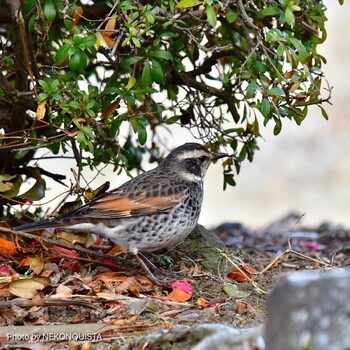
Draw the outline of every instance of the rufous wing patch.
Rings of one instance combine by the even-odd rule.
[[[177,204],[180,199],[180,195],[149,197],[147,197],[145,193],[141,193],[140,195],[132,198],[123,197],[119,194],[111,194],[104,197],[91,204],[90,208],[105,211],[111,212],[112,217],[116,214],[120,217],[125,217],[145,215],[150,215],[162,211],[167,210],[173,207]]]

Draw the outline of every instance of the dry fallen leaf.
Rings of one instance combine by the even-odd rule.
[[[73,13],[73,18],[72,29],[74,29],[77,24],[80,20],[81,16],[83,13],[83,8],[81,7],[77,7],[74,14]]]
[[[37,120],[41,120],[45,117],[46,111],[46,106],[47,100],[42,100],[44,101],[39,102],[37,106],[36,117],[37,115]]]
[[[207,301],[203,298],[198,298],[197,303],[197,305],[202,306],[207,306]]]
[[[30,299],[34,297],[38,290],[39,290],[43,289],[46,285],[40,281],[39,281],[35,279],[32,278],[28,279],[21,279],[14,281],[9,284],[9,290],[11,294],[27,299]]]
[[[54,295],[50,296],[55,299],[67,299],[71,297],[72,297],[73,293],[72,289],[64,285],[60,284],[56,289],[56,293]]]
[[[12,256],[16,254],[16,245],[15,243],[4,239],[0,237],[0,253],[2,253],[9,256]]]

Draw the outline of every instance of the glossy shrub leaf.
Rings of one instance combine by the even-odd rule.
[[[171,60],[173,59],[173,55],[168,51],[158,50],[159,51],[155,51],[151,53],[152,58],[153,57],[162,59],[167,60]]]
[[[145,126],[142,122],[138,122],[137,126],[138,140],[141,145],[144,145],[146,143],[147,139],[147,131]]]
[[[282,128],[282,124],[281,120],[277,118],[275,121],[275,126],[273,132],[274,135],[276,136],[280,133]]]
[[[298,56],[301,62],[303,62],[307,59],[309,55],[305,47],[301,42],[300,40],[292,37],[288,39],[298,52]]]
[[[70,57],[68,65],[69,67],[72,71],[81,70],[85,69],[87,65],[87,58],[85,54],[85,53],[80,50],[78,50]]]
[[[233,12],[229,12],[226,14],[226,18],[229,23],[234,23],[238,17],[237,13]]]
[[[155,60],[152,61],[151,76],[152,78],[156,83],[164,85],[165,83],[165,76],[162,68],[159,62]]]
[[[141,86],[143,87],[147,87],[151,86],[152,82],[151,69],[150,63],[149,61],[145,61],[141,77]]]
[[[54,4],[52,0],[45,0],[43,6],[43,11],[46,18],[49,22],[53,22],[56,16],[56,9]]]
[[[181,0],[177,5],[176,7],[180,9],[182,8],[186,8],[193,7],[199,5],[203,3],[203,1],[199,0]]]
[[[329,118],[327,113],[325,109],[321,106],[318,107],[321,109],[322,116],[323,116],[325,120],[328,120]]]
[[[295,23],[295,19],[294,15],[292,11],[289,7],[287,7],[285,13],[285,17],[286,23],[292,27],[293,27]]]
[[[207,5],[206,8],[206,12],[208,23],[213,27],[215,27],[217,23],[217,19],[216,14],[214,10],[211,6]]]
[[[55,63],[58,65],[61,65],[64,61],[68,59],[69,55],[68,53],[70,46],[71,45],[66,44],[62,46],[58,49],[55,59]]]
[[[45,92],[41,93],[37,96],[37,101],[40,102],[41,102],[47,99],[48,98],[48,94]]]
[[[280,14],[280,9],[277,7],[268,7],[263,9],[262,9],[257,12],[256,14],[256,18],[258,19],[262,19],[266,17],[272,16],[276,16]]]

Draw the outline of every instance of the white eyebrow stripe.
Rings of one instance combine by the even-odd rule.
[[[202,150],[192,150],[185,152],[178,155],[177,158],[179,160],[195,158],[198,158],[202,156],[206,156],[210,158],[210,153]]]
[[[198,176],[192,173],[188,172],[181,172],[180,175],[180,177],[188,181],[193,182],[198,182],[202,181],[202,180],[201,176]]]

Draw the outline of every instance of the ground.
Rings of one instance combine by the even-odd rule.
[[[134,337],[159,329],[168,329],[181,326],[189,326],[199,323],[224,323],[237,328],[252,327],[263,323],[266,318],[265,309],[266,299],[270,290],[290,272],[305,270],[325,270],[349,265],[347,252],[350,233],[341,227],[328,224],[324,224],[317,228],[303,227],[298,216],[293,214],[265,228],[257,230],[246,228],[236,223],[227,223],[212,231],[225,242],[228,251],[221,251],[217,271],[208,272],[197,262],[185,257],[174,261],[166,255],[150,255],[151,259],[159,266],[166,265],[173,271],[180,271],[187,274],[188,278],[181,278],[170,286],[155,286],[146,277],[130,255],[119,253],[117,262],[105,254],[112,249],[101,241],[99,245],[85,251],[79,236],[66,235],[59,238],[75,243],[76,250],[69,249],[69,242],[65,248],[51,237],[39,241],[31,235],[15,237],[5,227],[1,235],[0,296],[0,342],[4,348],[16,348],[25,339],[8,339],[11,326],[27,326],[26,331],[41,334],[42,338],[49,329],[57,336],[46,343],[45,349],[80,349],[80,343],[69,338],[66,334],[86,332],[86,324],[91,335],[98,336],[93,348],[112,349],[131,341]],[[38,349],[38,342],[28,343],[26,349]],[[84,338],[85,343],[89,344],[92,339]],[[18,332],[23,332],[23,328],[16,328]]]

